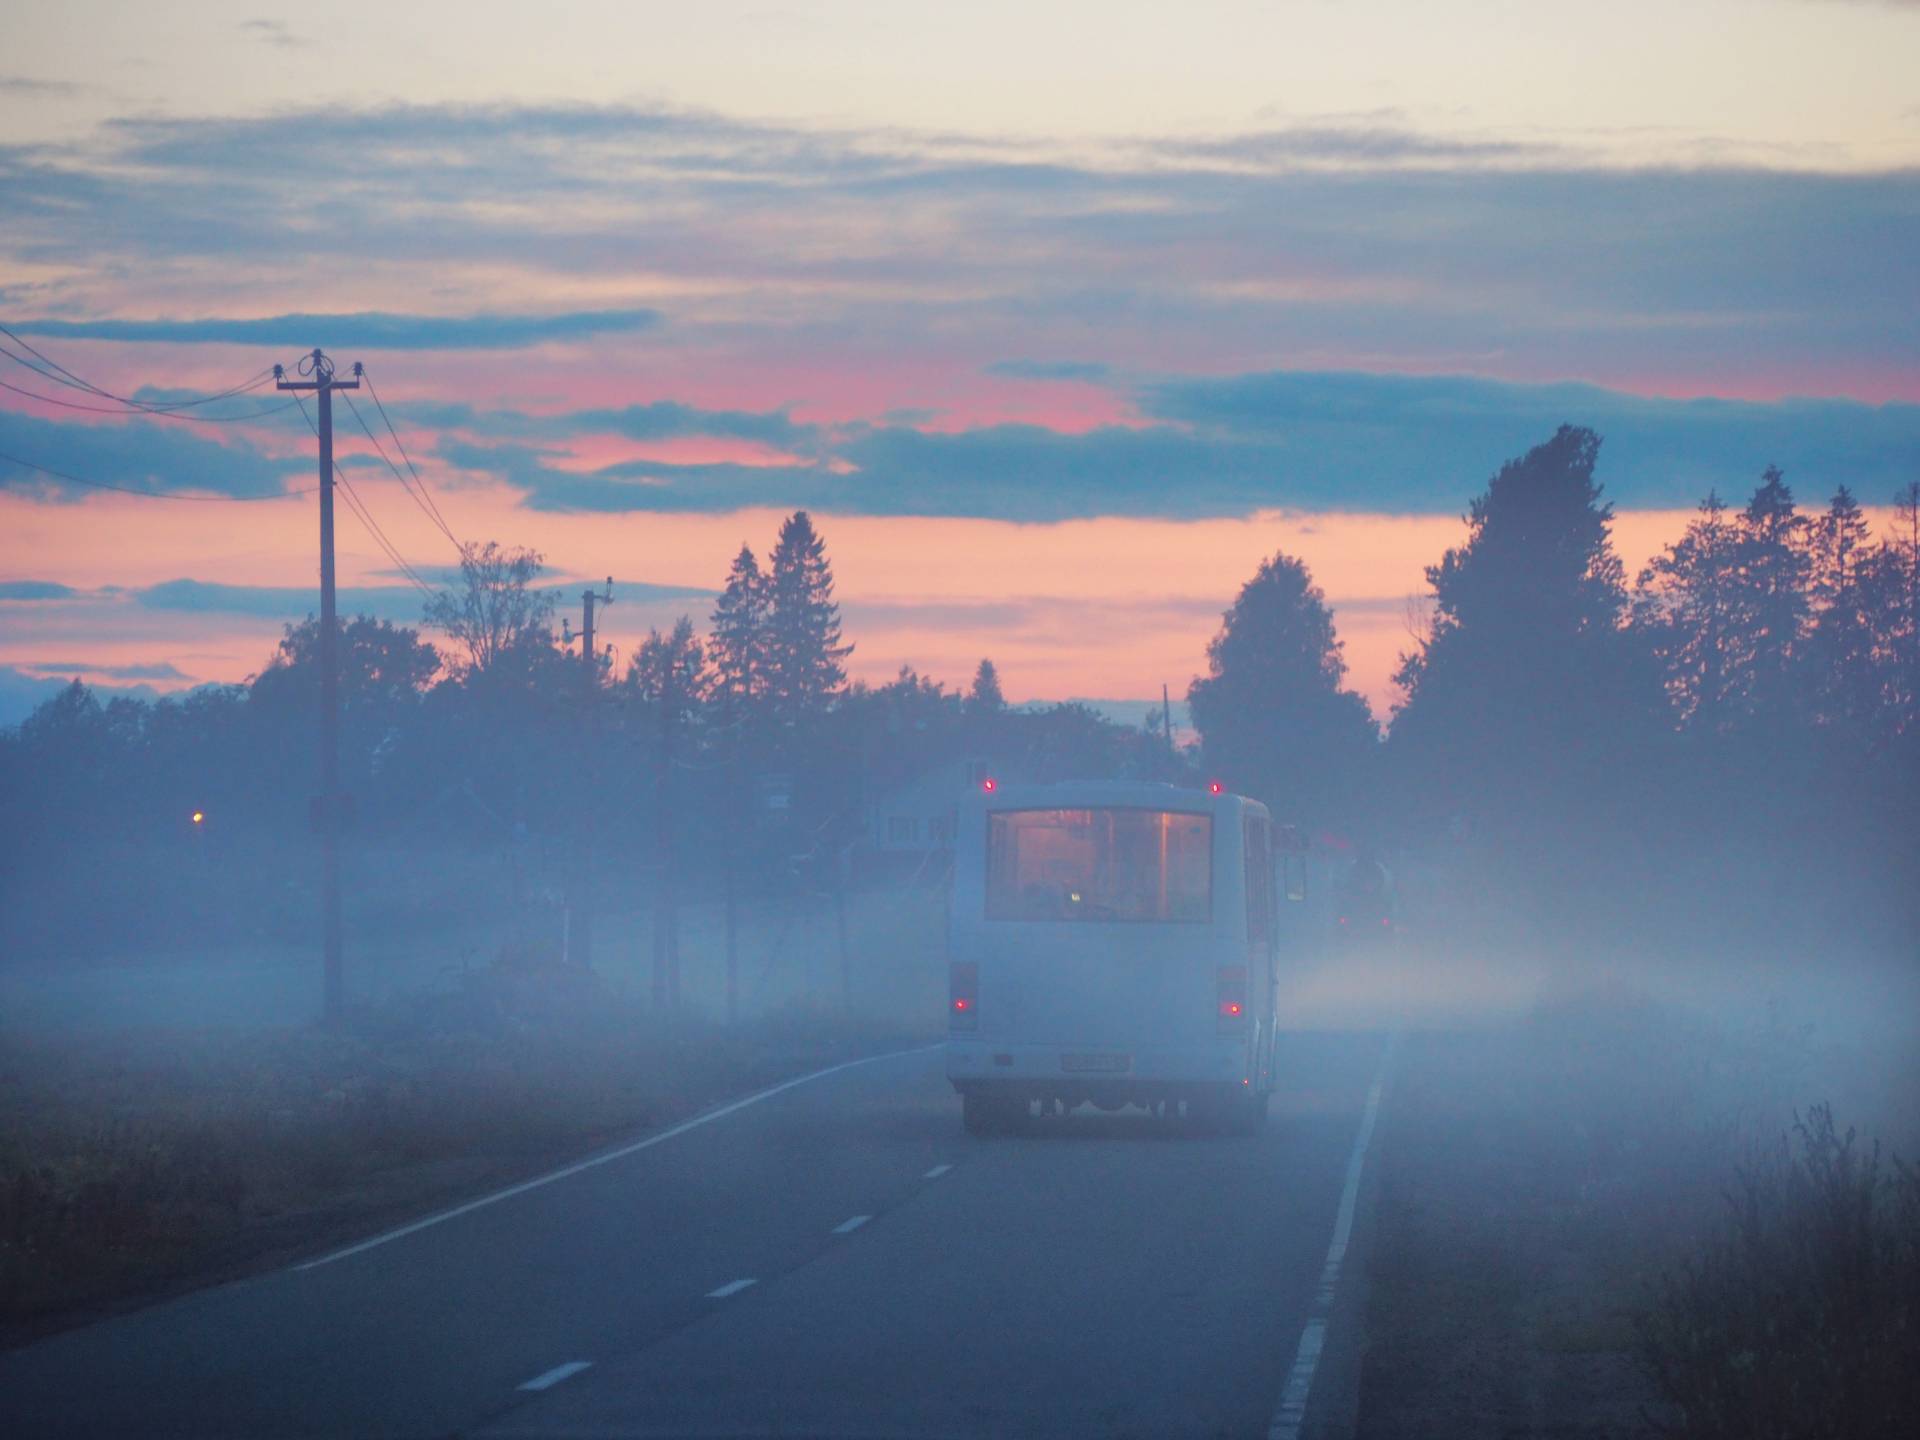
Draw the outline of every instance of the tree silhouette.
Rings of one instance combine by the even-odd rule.
[[[1807,523],[1798,513],[1789,487],[1778,467],[1768,466],[1751,499],[1735,522],[1741,625],[1733,638],[1737,686],[1746,696],[1745,708],[1752,719],[1775,726],[1789,723],[1802,708],[1795,670],[1809,613]]]
[[[636,652],[628,677],[633,699],[641,710],[652,756],[656,883],[654,910],[653,992],[656,1003],[677,1007],[680,1000],[678,901],[680,877],[676,863],[674,766],[685,758],[690,728],[713,684],[704,652],[689,619],[683,615],[665,636],[655,627]]]
[[[783,525],[770,563],[767,647],[768,692],[775,719],[789,732],[819,717],[847,677],[842,662],[854,647],[842,643],[840,612],[833,598],[834,579],[823,542],[806,511],[796,511]]]
[[[1601,439],[1589,429],[1563,425],[1549,441],[1503,466],[1468,510],[1468,540],[1426,571],[1435,605],[1430,635],[1415,653],[1405,656],[1396,678],[1406,693],[1392,726],[1391,745],[1404,786],[1439,814],[1478,815],[1516,846],[1537,846],[1541,855],[1573,830],[1592,823],[1594,807],[1617,800],[1616,779],[1632,762],[1658,704],[1651,671],[1643,673],[1620,628],[1627,601],[1623,569],[1610,540],[1611,509],[1593,475]]]
[[[723,723],[734,722],[764,698],[769,679],[767,672],[768,620],[771,599],[770,586],[751,548],[743,544],[731,567],[711,616],[708,649],[713,665],[715,700],[725,713]]]
[[[979,663],[969,689],[968,704],[970,709],[982,715],[993,715],[1004,709],[1006,705],[997,670],[991,659],[983,658]]]
[[[543,557],[532,549],[503,549],[496,541],[461,544],[460,588],[439,592],[427,601],[425,622],[455,640],[467,653],[461,669],[469,673],[485,673],[512,651],[550,644],[555,595],[531,588],[544,570]]]
[[[1811,525],[1809,552],[1809,592],[1815,611],[1803,654],[1812,710],[1819,723],[1857,728],[1871,726],[1879,719],[1888,682],[1886,657],[1877,641],[1876,555],[1863,511],[1843,484],[1832,497],[1828,509]]]
[[[1743,626],[1737,537],[1720,496],[1711,490],[1681,538],[1652,560],[1638,578],[1633,608],[1636,629],[1647,639],[1680,724],[1707,734],[1719,732],[1738,703],[1732,647]]]
[[[1284,819],[1317,823],[1354,818],[1378,731],[1363,699],[1341,687],[1347,669],[1324,597],[1301,560],[1277,553],[1243,586],[1207,650],[1210,674],[1191,683],[1187,700],[1210,770],[1236,788],[1267,802]]]

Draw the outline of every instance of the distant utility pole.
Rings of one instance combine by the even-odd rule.
[[[1167,751],[1170,778],[1177,776],[1178,762],[1171,722],[1170,699],[1168,687],[1163,681],[1163,728]]]
[[[598,593],[590,587],[583,592],[582,655],[585,688],[586,730],[584,767],[587,772],[588,785],[579,822],[580,842],[573,869],[573,899],[568,929],[567,959],[586,965],[592,964],[594,897],[595,808],[599,789],[594,772],[598,762],[597,706],[599,678],[599,657],[595,645],[595,606],[612,604],[612,576],[607,577],[605,593]]]
[[[296,367],[305,380],[287,381],[282,366],[273,366],[278,391],[313,391],[317,402],[320,551],[321,789],[312,813],[322,835],[323,1015],[329,1025],[339,1024],[345,1011],[339,866],[339,837],[345,806],[339,783],[339,690],[338,621],[336,603],[332,421],[332,391],[360,388],[361,365],[356,361],[350,382],[336,379],[334,362],[317,347]]]

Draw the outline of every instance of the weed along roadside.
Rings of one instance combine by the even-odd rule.
[[[352,1013],[343,1027],[145,1028],[51,1034],[17,1031],[0,1035],[0,1339],[12,1345],[121,1307],[278,1264],[541,1170],[622,1136],[676,1122],[718,1101],[830,1063],[930,1038],[919,1029],[795,998],[729,1028],[693,1014],[665,1015],[594,972],[510,948],[452,989],[393,996]]]
[[[1893,1436],[1907,1433],[1920,1393],[1920,1174],[1813,1100],[1830,1069],[1811,1028],[1711,1026],[1621,989],[1557,999],[1506,1025],[1410,1035],[1402,1053],[1402,1082],[1382,1127],[1377,1239],[1368,1269],[1368,1307],[1357,1433],[1366,1440],[1457,1435]],[[1896,1088],[1908,1060],[1895,1054],[1841,1062],[1878,1065]]]

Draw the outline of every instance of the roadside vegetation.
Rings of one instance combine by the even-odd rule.
[[[1791,1135],[1737,1169],[1721,1226],[1696,1253],[1661,1278],[1655,1300],[1638,1316],[1638,1351],[1672,1414],[1666,1433],[1717,1440],[1784,1440],[1907,1435],[1920,1413],[1920,1172],[1836,1123],[1830,1106],[1817,1105],[1795,1121]]]
[[[734,1026],[657,1010],[627,988],[541,948],[512,944],[450,988],[402,995],[351,1013],[342,1026],[168,1027],[0,1035],[0,1339],[16,1340],[88,1314],[88,1307],[261,1268],[528,1173],[639,1129],[672,1122],[725,1097],[840,1059],[928,1037],[928,1031],[798,997]]]
[[[1559,989],[1517,1019],[1410,1034],[1383,1122],[1358,1431],[1367,1440],[1446,1434],[1824,1437],[1898,1435],[1914,1412],[1920,1188],[1913,1170],[1836,1122],[1831,1106],[1802,1099],[1839,1085],[1875,1124],[1912,1134],[1911,1049],[1795,1020],[1779,1005],[1754,1022],[1707,1015],[1615,980]]]

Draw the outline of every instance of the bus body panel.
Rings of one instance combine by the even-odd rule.
[[[1123,782],[1073,782],[1058,785],[1007,787],[975,795],[960,811],[949,932],[960,1009],[951,1009],[947,1073],[957,1089],[1106,1104],[1177,1099],[1237,1086],[1259,1095],[1271,1089],[1277,944],[1270,821],[1263,806],[1242,797]],[[1208,905],[1202,918],[1190,893],[1184,919],[994,917],[1007,914],[1008,884],[988,872],[1006,857],[990,853],[990,830],[999,815],[1003,843],[1014,824],[1065,824],[1060,812],[1115,835],[1148,833],[1161,825],[1161,905],[1168,907],[1166,833],[1175,830],[1193,842],[1195,816],[1209,821]],[[1015,894],[1013,905],[1049,903]]]

